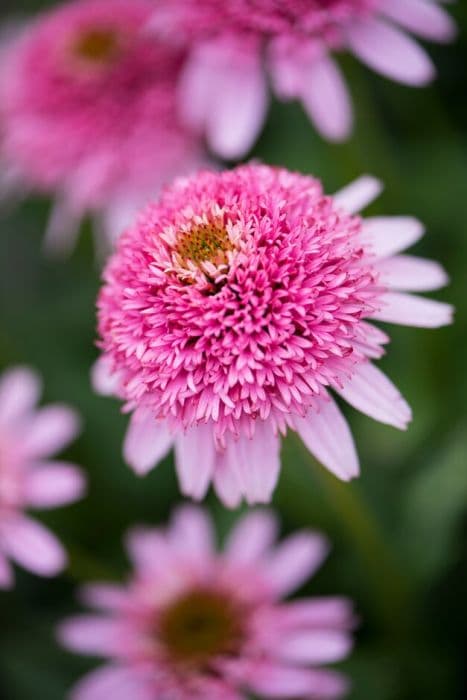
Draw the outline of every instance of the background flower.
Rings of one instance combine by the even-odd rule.
[[[52,460],[53,455],[64,448],[76,435],[79,429],[79,421],[76,413],[67,406],[53,405],[37,410],[36,406],[40,392],[40,382],[36,373],[27,368],[16,367],[5,371],[0,380],[0,588],[10,588],[13,584],[13,572],[9,562],[10,558],[25,568],[41,576],[54,576],[66,565],[66,555],[59,541],[42,525],[28,516],[24,510],[31,508],[53,508],[74,502],[82,496],[84,488],[84,477],[76,465]]]
[[[104,394],[113,375],[113,392],[126,401],[126,410],[133,412],[125,444],[125,457],[138,473],[146,473],[175,443],[177,471],[184,494],[203,499],[211,480],[224,504],[235,508],[244,497],[250,503],[269,502],[280,471],[280,434],[295,429],[311,452],[338,477],[346,481],[359,475],[358,461],[348,425],[330,394],[331,388],[357,409],[382,422],[404,430],[411,418],[411,411],[391,381],[370,362],[383,356],[388,337],[366,320],[379,320],[424,327],[437,327],[451,322],[452,307],[406,293],[440,288],[448,279],[438,263],[395,254],[416,242],[424,232],[418,221],[408,217],[361,219],[353,215],[378,195],[380,184],[365,176],[332,197],[326,197],[318,180],[278,168],[252,164],[221,173],[202,172],[192,178],[177,180],[123,235],[103,274],[104,282],[98,301],[100,343],[103,353],[95,380],[105,382]]]
[[[84,678],[70,693],[74,700],[104,700],[112,692],[126,700],[183,699],[216,700],[224,698],[240,700],[248,690],[260,698],[310,697],[325,700],[342,697],[347,688],[347,680],[336,672],[320,667],[347,657],[351,647],[350,630],[354,624],[350,602],[341,598],[305,598],[287,603],[281,602],[317,570],[326,555],[328,545],[320,535],[305,532],[293,535],[276,547],[274,543],[277,529],[275,518],[268,512],[252,512],[241,519],[228,537],[223,553],[216,553],[211,523],[203,511],[190,507],[180,507],[167,531],[138,529],[129,532],[127,549],[135,569],[127,585],[93,584],[82,591],[84,600],[99,610],[99,614],[77,617],[64,622],[58,632],[63,644],[75,652],[107,657],[108,664]]]
[[[346,85],[340,70],[332,55],[337,52],[349,51],[371,68],[392,79],[413,86],[425,85],[435,76],[435,69],[428,55],[406,32],[434,41],[450,41],[456,34],[455,23],[437,0],[265,0],[182,0],[175,2],[157,2],[152,24],[156,30],[164,31],[190,46],[190,59],[184,70],[181,89],[181,107],[187,123],[203,131],[212,149],[226,159],[241,157],[250,149],[263,125],[268,107],[268,79],[278,98],[284,100],[298,99],[320,133],[329,140],[340,141],[348,137],[352,126],[352,107]]]
[[[153,7],[151,0],[76,0],[62,5],[26,24],[15,40],[10,40],[3,54],[0,78],[0,152],[8,179],[13,176],[26,188],[56,194],[56,205],[49,225],[48,243],[55,248],[70,248],[82,214],[89,211],[101,214],[100,223],[112,238],[152,193],[178,173],[188,171],[201,161],[202,149],[198,139],[181,125],[176,116],[176,86],[183,60],[183,51],[159,38],[155,41],[144,35],[144,28]]]

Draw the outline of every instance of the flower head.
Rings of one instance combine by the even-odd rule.
[[[297,533],[275,548],[276,521],[269,512],[253,512],[241,519],[228,538],[223,553],[216,553],[211,523],[204,512],[192,507],[182,507],[177,511],[168,530],[135,530],[129,533],[127,548],[135,570],[126,586],[94,584],[82,591],[85,601],[99,609],[100,613],[67,620],[58,630],[62,642],[73,651],[106,657],[110,663],[82,679],[71,693],[72,700],[105,700],[115,690],[124,698],[135,700],[220,700],[241,700],[250,691],[258,697],[314,698],[324,700],[342,697],[348,685],[340,673],[319,667],[345,658],[351,649],[350,630],[354,624],[350,602],[340,598],[304,598],[290,603],[281,600],[313,574],[321,564],[327,552],[327,544],[319,534]]]
[[[182,0],[175,2],[158,2],[152,23],[156,28],[164,30],[189,46],[190,58],[182,77],[181,100],[184,115],[188,123],[205,132],[211,147],[223,157],[237,158],[249,150],[263,124],[268,104],[268,78],[276,95],[283,100],[299,99],[323,137],[338,141],[348,137],[352,124],[352,110],[346,86],[340,71],[332,56],[334,52],[349,51],[373,69],[395,80],[411,85],[423,85],[434,77],[434,68],[427,54],[404,30],[434,41],[449,41],[455,34],[455,25],[446,11],[434,0],[231,0]]]
[[[334,197],[325,196],[318,179],[267,166],[251,165],[222,173],[202,172],[193,178],[180,179],[125,232],[104,273],[104,283],[98,302],[100,345],[104,353],[95,371],[98,388],[121,397],[133,415],[125,446],[126,458],[138,472],[145,472],[175,444],[177,468],[184,493],[201,499],[212,479],[223,501],[235,506],[244,495],[249,502],[269,500],[279,472],[280,433],[295,429],[318,459],[344,480],[358,475],[357,458],[347,425],[328,390],[332,388],[358,409],[383,422],[405,429],[410,417],[410,409],[390,381],[369,361],[382,355],[387,336],[368,322],[368,318],[432,328],[450,322],[451,306],[396,291],[433,289],[445,284],[446,276],[438,264],[396,254],[422,236],[421,224],[411,218],[379,218],[364,220],[352,214],[376,195],[380,184],[365,177]]]
[[[26,27],[4,52],[0,86],[2,133],[0,153],[7,166],[27,188],[56,193],[60,206],[52,223],[51,237],[60,235],[67,219],[79,217],[84,211],[105,212],[108,218],[126,218],[132,208],[141,206],[156,189],[176,175],[190,170],[201,162],[199,139],[181,125],[176,116],[176,85],[184,58],[182,50],[161,39],[146,36],[144,28],[153,9],[152,0],[74,0],[49,11]]]
[[[28,368],[17,367],[8,370],[0,377],[0,588],[10,588],[13,584],[13,576],[8,557],[40,576],[55,576],[65,565],[66,557],[61,545],[51,533],[25,513],[26,508],[52,508],[76,501],[81,497],[84,487],[84,479],[78,467],[69,463],[52,461],[52,456],[66,446],[78,433],[79,423],[76,413],[67,406],[53,405],[38,410],[34,407],[40,395],[40,383],[36,374]]]

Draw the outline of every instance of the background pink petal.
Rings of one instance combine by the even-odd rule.
[[[0,534],[0,539],[4,552],[23,567],[38,575],[47,577],[56,575],[66,566],[66,554],[58,540],[40,523],[25,516],[19,516],[3,524]]]
[[[137,474],[145,475],[165,457],[171,449],[174,439],[165,422],[156,420],[152,412],[144,409],[134,413],[131,417],[124,440],[123,450],[124,458]]]
[[[83,472],[74,465],[62,462],[57,462],[49,464],[40,464],[29,471],[25,484],[25,499],[30,507],[45,508],[51,508],[71,503],[81,498],[84,493],[86,482]]]
[[[41,383],[38,375],[32,370],[26,367],[15,367],[5,371],[0,378],[0,425],[8,426],[16,421],[24,418],[28,416],[34,408],[40,397],[41,389]]]

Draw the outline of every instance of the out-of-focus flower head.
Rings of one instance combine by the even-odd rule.
[[[76,412],[67,406],[53,405],[39,409],[35,408],[40,394],[40,383],[37,374],[28,368],[18,367],[7,370],[0,378],[0,588],[10,588],[13,584],[13,573],[9,562],[10,558],[25,568],[41,576],[54,576],[65,566],[66,556],[61,544],[44,526],[29,517],[25,511],[29,508],[53,508],[76,501],[82,496],[84,485],[83,475],[76,465],[53,460],[53,455],[64,448],[78,434],[79,422]]]
[[[109,663],[85,677],[70,693],[73,700],[105,700],[113,696],[128,700],[241,700],[250,692],[261,698],[312,697],[321,700],[340,698],[346,691],[347,681],[340,673],[320,667],[344,659],[350,651],[353,615],[350,603],[343,598],[305,598],[286,603],[281,600],[305,582],[320,566],[327,552],[327,544],[319,534],[305,532],[293,535],[278,545],[274,545],[277,523],[269,512],[252,512],[238,522],[228,538],[222,553],[216,553],[211,523],[203,511],[187,506],[179,508],[167,530],[132,530],[127,539],[127,547],[134,569],[128,585],[92,584],[83,591],[83,599],[100,613],[70,619],[61,625],[58,634],[64,645],[76,652],[107,657]]]
[[[123,235],[104,272],[104,283],[98,302],[101,357],[95,369],[95,386],[103,393],[113,393],[126,401],[126,410],[133,412],[124,448],[126,459],[138,473],[145,473],[175,445],[176,464],[183,493],[201,499],[212,481],[223,503],[235,507],[243,497],[250,503],[269,501],[280,471],[280,437],[288,428],[297,431],[310,451],[339,478],[348,480],[358,475],[358,460],[349,428],[330,392],[331,388],[356,408],[382,422],[404,429],[411,418],[410,409],[393,384],[371,361],[382,356],[388,337],[368,321],[378,320],[431,328],[451,322],[452,307],[405,292],[433,290],[446,283],[446,275],[437,263],[397,254],[422,237],[423,227],[411,217],[362,219],[354,214],[378,195],[380,184],[366,176],[333,197],[324,195],[320,181],[284,169],[254,164],[219,173],[204,171],[191,178],[179,178]]]
[[[176,87],[183,60],[183,50],[166,41],[146,36],[144,29],[153,9],[152,0],[74,0],[54,8],[23,27],[16,38],[5,42],[0,77],[0,152],[7,179],[15,179],[25,188],[57,194],[57,206],[50,223],[49,242],[57,247],[70,248],[76,224],[85,211],[98,212],[113,234],[164,182],[170,181],[174,175],[188,172],[201,163],[200,140],[182,126],[176,116]]]
[[[352,125],[352,108],[346,85],[338,66],[332,57],[335,52],[349,51],[374,70],[397,81],[416,86],[425,85],[434,77],[434,66],[426,53],[405,31],[433,41],[450,41],[455,34],[455,23],[436,0],[227,0],[163,0],[157,3],[152,25],[189,46],[190,59],[185,68],[181,86],[181,107],[187,123],[205,132],[211,148],[222,157],[236,159],[250,149],[264,122],[268,106],[268,81],[272,83],[273,92],[282,100],[300,100],[309,116],[323,136],[330,140],[341,141],[349,136]]]

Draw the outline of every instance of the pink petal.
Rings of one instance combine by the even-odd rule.
[[[248,686],[254,693],[269,698],[319,698],[319,700],[330,700],[341,697],[348,691],[348,683],[341,675],[330,671],[326,671],[294,668],[271,663],[262,663],[255,668],[248,682]]]
[[[288,628],[296,627],[300,628],[310,627],[319,628],[350,629],[354,624],[353,606],[351,602],[344,598],[323,597],[310,599],[306,598],[294,601],[288,602],[275,611],[272,618],[273,624],[276,617],[279,627]]]
[[[381,422],[405,430],[412,417],[411,409],[398,390],[385,374],[368,361],[353,367],[351,378],[342,378],[343,387],[335,387],[337,392],[349,403],[358,410]]]
[[[32,370],[26,367],[17,367],[6,370],[0,377],[0,425],[7,426],[28,415],[34,408],[40,397],[41,389],[41,383],[37,374]]]
[[[347,657],[352,647],[352,641],[348,633],[332,630],[299,630],[289,633],[285,633],[273,650],[274,656],[282,661],[293,664],[312,664],[317,665],[338,662]]]
[[[91,383],[95,392],[103,396],[113,396],[117,395],[119,384],[119,374],[116,372],[112,372],[110,357],[102,356],[96,360],[91,369]]]
[[[45,252],[52,257],[58,257],[65,258],[69,256],[75,247],[80,229],[81,220],[84,213],[83,211],[77,211],[67,199],[55,199],[47,225],[43,243]]]
[[[401,25],[406,29],[427,39],[435,41],[448,42],[454,39],[457,33],[456,25],[454,21],[447,12],[436,4],[436,0],[382,0],[381,6],[378,8],[380,12]]]
[[[144,683],[134,674],[126,669],[109,666],[105,666],[86,675],[72,690],[69,696],[69,700],[110,700],[130,700],[154,700],[154,695]]]
[[[243,435],[236,440],[230,441],[227,446],[226,458],[231,466],[235,470],[243,491],[244,497],[249,505],[260,503],[270,503],[280,472],[280,440],[273,432],[269,424],[263,421],[257,421],[253,438],[249,438]]]
[[[410,37],[398,29],[378,19],[368,18],[354,23],[347,29],[347,41],[352,51],[365,63],[374,70],[394,80],[413,86],[421,86],[430,82],[435,77],[435,69],[426,52]]]
[[[175,454],[176,466],[182,493],[197,500],[203,499],[208,489],[214,470],[216,456],[212,428],[207,425],[201,425],[190,429],[184,434],[177,436],[175,447]]]
[[[56,404],[40,409],[30,421],[22,443],[21,448],[28,455],[41,458],[50,456],[63,449],[78,435],[80,428],[80,421],[77,412],[67,406]]]
[[[382,190],[382,183],[374,177],[368,175],[364,175],[337,192],[333,196],[334,203],[337,208],[341,208],[351,214],[355,214],[369,205],[372,201],[378,197]]]
[[[216,458],[213,480],[213,484],[216,492],[220,499],[227,508],[235,508],[239,506],[242,500],[242,492],[240,483],[236,472],[227,459],[225,453],[217,453]]]
[[[0,533],[0,539],[4,552],[26,569],[39,575],[48,577],[57,575],[66,566],[66,555],[59,541],[41,524],[24,516],[18,517],[4,523]]]
[[[412,217],[372,217],[364,220],[362,226],[363,238],[371,247],[371,252],[379,258],[388,257],[405,249],[411,246],[419,240],[424,234],[424,227],[418,220]]]
[[[128,592],[121,586],[108,583],[94,583],[83,586],[80,590],[79,597],[83,604],[105,611],[112,611],[117,610],[125,605],[128,600]]]
[[[239,563],[253,563],[264,555],[270,548],[273,544],[277,536],[278,530],[278,524],[277,519],[272,512],[264,510],[258,510],[249,513],[239,519],[229,536],[224,549],[225,553],[229,560]]]
[[[96,616],[88,615],[83,615],[68,619],[59,626],[57,630],[58,637],[61,644],[72,651],[81,654],[86,654],[94,656],[110,656],[117,653],[122,635],[122,629],[120,623],[114,620]]]
[[[324,54],[320,58],[313,61],[307,74],[302,76],[301,99],[307,113],[320,133],[326,138],[332,141],[342,141],[349,137],[352,127],[352,108],[347,87],[340,71],[335,62],[328,55]]]
[[[125,460],[137,474],[142,476],[146,474],[162,460],[169,452],[173,443],[173,437],[168,428],[166,422],[158,421],[150,410],[139,410],[134,412],[131,417],[124,441],[123,452]]]
[[[436,290],[446,285],[450,281],[443,267],[437,262],[406,255],[399,255],[381,261],[375,266],[380,275],[380,280],[382,284],[392,289],[407,291],[416,291],[420,292]]]
[[[12,568],[8,560],[0,550],[0,589],[6,590],[12,588],[14,583],[14,578]]]
[[[164,568],[172,563],[173,551],[170,547],[166,537],[160,531],[152,529],[139,527],[135,527],[128,532],[125,538],[126,549],[135,568],[138,572],[145,573],[151,573]]]
[[[451,324],[454,310],[451,305],[433,300],[402,293],[388,293],[381,297],[382,307],[379,311],[373,314],[373,318],[383,321],[416,327],[435,328]]]
[[[310,533],[298,533],[287,538],[274,550],[263,566],[266,575],[276,594],[281,597],[286,595],[295,590],[314,574],[323,562],[329,551],[329,546],[326,539],[321,535]]]
[[[340,479],[347,481],[359,475],[359,463],[352,435],[346,420],[333,400],[330,399],[321,403],[318,412],[310,410],[305,418],[294,418],[295,428],[306,446],[317,459]]]
[[[75,502],[83,496],[86,482],[83,474],[79,468],[71,464],[58,462],[56,463],[46,464],[35,467],[28,472],[25,484],[25,499],[29,506],[41,508],[55,507]]]
[[[189,505],[185,505],[177,508],[172,520],[170,530],[170,539],[176,549],[203,561],[213,555],[215,551],[215,542],[214,533],[211,521],[207,514],[200,508]]]

